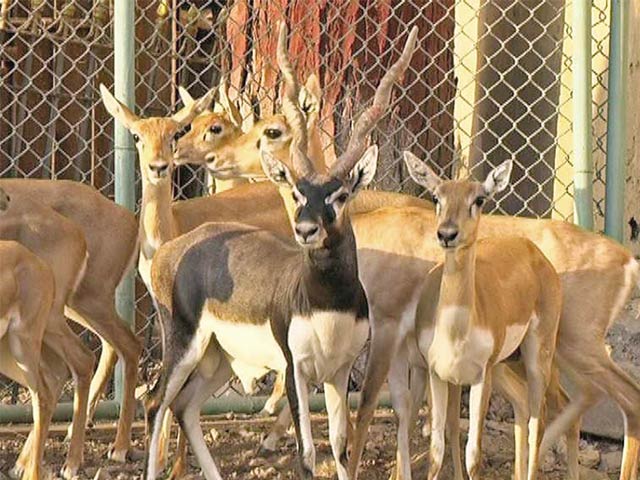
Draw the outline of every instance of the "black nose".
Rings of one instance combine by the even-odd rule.
[[[295,226],[295,230],[296,234],[301,237],[306,241],[310,237],[314,236],[318,232],[319,228],[316,224],[300,224]]]
[[[150,165],[150,168],[155,174],[160,175],[165,174],[168,169],[169,165],[167,164],[161,164],[159,165]]]
[[[438,229],[437,234],[438,240],[446,245],[453,241],[457,238],[458,234],[458,230],[456,229],[446,228],[448,229]]]

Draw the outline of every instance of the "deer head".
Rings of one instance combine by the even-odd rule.
[[[233,110],[233,113],[223,106],[219,109],[207,109],[193,119],[189,130],[177,140],[174,157],[174,164],[179,165],[188,163],[195,164],[204,163],[205,156],[211,151],[220,149],[226,144],[235,140],[242,135],[241,122],[237,109]],[[181,99],[184,105],[189,106],[197,101],[181,85],[178,90]],[[222,92],[224,88],[220,86],[220,97],[228,98]],[[224,105],[221,99],[220,103]]]
[[[513,164],[513,160],[507,160],[490,172],[484,182],[469,180],[442,180],[435,172],[416,156],[406,150],[404,154],[404,159],[411,177],[419,184],[426,188],[433,196],[436,207],[437,224],[436,233],[439,244],[446,249],[455,249],[468,247],[476,241],[479,222],[483,207],[488,199],[508,186]]]
[[[125,105],[113,97],[107,88],[101,84],[100,90],[104,105],[109,113],[123,124],[132,134],[138,154],[142,173],[143,181],[152,184],[157,184],[161,182],[171,181],[171,175],[174,165],[174,153],[177,140],[182,132],[198,114],[207,109],[213,98],[214,90],[210,91],[198,100],[184,107],[174,114],[167,117],[161,117],[141,118],[136,115]]]

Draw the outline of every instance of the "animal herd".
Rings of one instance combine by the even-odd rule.
[[[27,480],[44,479],[44,447],[54,407],[69,376],[74,384],[73,420],[68,432],[69,446],[61,477],[74,478],[81,469],[85,435],[118,357],[124,365],[123,399],[110,459],[124,463],[130,450],[141,344],[114,309],[115,289],[137,260],[138,270],[153,299],[161,327],[163,359],[159,376],[144,401],[147,438],[144,479],[154,480],[167,468],[171,412],[181,428],[171,479],[187,474],[187,441],[206,480],[223,478],[198,423],[202,404],[235,374],[248,392],[269,370],[277,373],[274,392],[264,409],[272,414],[281,395],[288,400],[260,447],[272,451],[291,422],[295,430],[299,478],[314,478],[316,458],[310,420],[309,387],[322,383],[329,420],[329,439],[339,480],[355,479],[382,386],[387,380],[397,421],[395,480],[411,479],[410,438],[426,396],[430,407],[429,479],[441,479],[446,437],[451,447],[455,478],[481,478],[481,439],[491,391],[502,393],[513,406],[515,445],[514,479],[536,479],[539,457],[562,436],[567,437],[567,479],[578,480],[578,445],[581,415],[605,396],[613,398],[625,417],[625,435],[620,480],[636,479],[640,449],[640,387],[610,359],[604,335],[638,283],[640,267],[630,252],[614,241],[566,222],[481,214],[487,200],[510,185],[511,159],[493,169],[483,181],[442,179],[410,151],[403,158],[412,179],[431,193],[433,202],[404,195],[365,189],[375,177],[378,149],[368,145],[368,135],[390,107],[393,88],[407,68],[416,45],[416,27],[403,39],[404,51],[380,81],[372,103],[356,120],[346,148],[333,164],[326,165],[319,139],[318,113],[321,94],[315,76],[301,87],[287,54],[287,30],[281,25],[276,56],[283,81],[282,113],[259,121],[245,132],[238,111],[221,90],[222,109],[210,110],[215,90],[196,100],[181,88],[184,107],[169,117],[140,118],[101,85],[102,100],[108,112],[131,132],[138,154],[142,183],[142,204],[138,219],[88,186],[68,181],[0,179],[0,372],[28,388],[33,403],[33,426],[11,474]],[[177,164],[204,165],[217,182],[215,195],[177,202],[172,199],[172,172]],[[367,364],[354,423],[348,408],[347,391],[350,369],[369,338]],[[67,323],[67,319],[91,329],[103,342],[99,363]],[[462,386],[469,386],[469,430],[462,467],[459,416]],[[570,396],[561,386],[561,375],[573,385]]]

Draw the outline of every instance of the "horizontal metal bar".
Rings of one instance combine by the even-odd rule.
[[[201,411],[203,415],[217,415],[229,413],[248,414],[253,414],[261,411],[268,397],[264,396],[239,396],[234,395],[210,399],[205,403]],[[19,405],[0,405],[0,424],[15,423],[29,423],[33,422],[31,404],[21,404]],[[119,412],[119,403],[113,400],[99,402],[95,415],[95,420],[114,420],[118,418]],[[57,405],[52,419],[56,422],[66,422],[71,420],[73,412],[73,402],[65,402]],[[310,411],[315,412],[325,411],[324,394],[315,394],[310,396]],[[378,407],[391,408],[390,395],[385,392],[380,395]],[[349,408],[356,409],[359,404],[360,393],[353,393],[349,395]],[[136,413],[137,418],[144,418],[143,409],[139,407]]]

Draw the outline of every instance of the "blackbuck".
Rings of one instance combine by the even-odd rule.
[[[5,205],[0,214],[0,240],[18,242],[36,255],[54,276],[54,286],[50,286],[52,298],[48,302],[44,336],[41,341],[50,351],[46,365],[51,373],[47,376],[57,380],[48,382],[48,394],[53,402],[59,397],[62,387],[71,372],[74,382],[74,409],[70,443],[66,461],[62,471],[63,478],[73,478],[82,462],[84,444],[85,422],[90,383],[94,362],[93,354],[70,328],[64,314],[65,306],[76,290],[82,278],[87,261],[85,240],[80,229],[73,223],[49,208],[42,206],[28,196],[16,193],[9,194],[0,188],[0,206]],[[13,473],[18,477],[27,469],[33,455],[37,455],[42,441],[38,433],[41,427],[34,419],[34,427],[13,469]],[[40,360],[40,346],[38,334],[34,332],[34,341],[38,351],[32,347],[21,355],[35,355],[26,364],[30,368]],[[28,384],[29,388],[34,386],[31,376]],[[11,318],[7,318],[5,325],[11,324]],[[24,377],[18,377],[20,383],[24,384]],[[41,282],[34,280],[36,289]],[[16,326],[23,326],[18,319]],[[4,297],[0,297],[0,302],[5,302]],[[23,278],[19,284],[25,286]],[[33,310],[30,315],[37,315]],[[46,424],[48,419],[41,419]]]
[[[69,221],[79,230],[78,237],[86,244],[87,259],[82,277],[79,280],[75,289],[66,301],[65,314],[75,322],[85,326],[100,338],[102,345],[99,363],[89,389],[89,408],[86,420],[91,420],[111,377],[118,356],[122,360],[124,368],[123,400],[118,421],[115,440],[108,454],[112,460],[124,462],[131,447],[131,427],[135,413],[135,388],[137,382],[138,361],[142,348],[135,335],[115,310],[115,291],[125,275],[132,267],[137,253],[137,223],[133,214],[123,207],[116,204],[91,187],[77,182],[63,180],[0,179],[0,187],[15,199],[26,199],[25,202],[37,201],[37,203],[54,211],[49,217],[52,232],[57,232],[48,237],[44,234],[42,248],[47,248],[47,238],[62,237],[70,230],[63,226]],[[71,268],[76,260],[71,260],[69,253],[63,253],[59,260],[62,270],[54,269],[56,275],[57,297],[67,284],[58,278],[61,271]],[[81,432],[76,430],[76,421],[70,427],[71,451],[76,451],[78,445],[82,448],[82,439],[74,441]],[[81,457],[67,465],[65,470],[71,476],[75,475]],[[93,363],[78,359],[78,368],[90,368]],[[24,209],[26,230],[30,210]],[[57,215],[63,216],[61,222],[52,221]],[[42,217],[46,219],[48,214],[43,212]],[[77,425],[77,428],[84,428],[84,424]],[[55,226],[61,227],[56,231]]]
[[[487,200],[507,187],[512,168],[512,161],[508,160],[490,172],[485,181],[443,181],[425,164],[423,174],[416,177],[433,195],[436,202],[436,237],[444,252],[444,260],[428,274],[425,288],[438,293],[422,298],[428,305],[419,305],[416,329],[419,349],[429,364],[431,395],[431,438],[429,479],[439,479],[444,455],[444,441],[449,385],[470,386],[469,411],[469,431],[466,452],[466,469],[471,480],[480,478],[481,437],[492,389],[492,368],[520,349],[526,372],[529,409],[528,434],[528,480],[534,480],[537,476],[538,450],[542,432],[544,398],[550,380],[562,301],[559,277],[545,256],[530,240],[520,237],[506,237],[478,240],[478,228],[481,221],[482,208]]]
[[[29,455],[23,458],[22,472],[16,472],[22,480],[44,480],[43,462],[44,450],[49,425],[55,405],[55,400],[48,384],[41,357],[42,345],[53,299],[55,286],[53,274],[48,265],[41,260],[25,247],[16,242],[0,240],[0,257],[2,261],[0,265],[0,372],[28,389],[31,397],[33,416],[33,429],[30,435]],[[0,198],[0,219],[3,214],[3,198]]]
[[[345,207],[351,197],[372,180],[378,150],[373,146],[365,152],[366,136],[389,106],[392,85],[407,68],[415,43],[417,28],[412,32],[401,58],[382,79],[374,103],[357,121],[347,150],[327,175],[317,173],[308,157],[304,117],[297,107],[298,85],[285,53],[286,30],[282,27],[279,40],[278,61],[287,85],[283,108],[299,137],[292,154],[292,170],[267,152],[263,152],[264,169],[268,177],[283,188],[297,244],[265,230],[239,224],[207,224],[163,246],[157,253],[152,267],[153,283],[166,341],[163,369],[147,404],[147,420],[151,437],[146,466],[146,478],[156,478],[156,456],[163,414],[170,406],[178,416],[207,479],[221,478],[206,446],[199,424],[200,406],[209,395],[229,378],[229,367],[225,357],[219,356],[214,361],[204,352],[213,333],[228,357],[279,371],[286,370],[287,395],[296,427],[301,475],[306,479],[314,474],[315,452],[311,437],[308,398],[308,381],[324,382],[330,418],[330,437],[339,478],[346,478],[347,418],[346,389],[350,367],[368,337],[367,306],[365,294],[358,278],[355,242]]]

